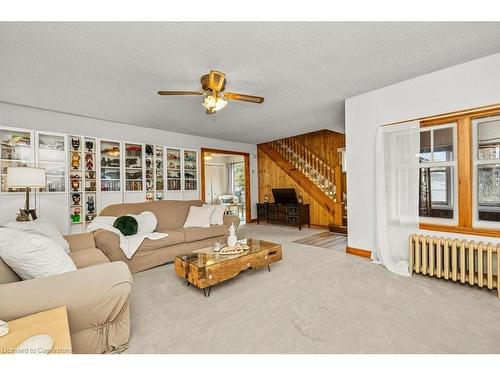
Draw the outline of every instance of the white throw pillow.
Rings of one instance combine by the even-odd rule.
[[[12,268],[23,280],[54,275],[75,270],[77,268],[69,256],[59,244],[50,238],[38,234],[6,228],[0,228],[0,256],[4,262]]]
[[[38,218],[37,220],[31,221],[20,222],[14,221],[9,222],[4,225],[8,228],[17,230],[41,235],[52,239],[55,241],[68,253],[70,252],[69,244],[60,233],[55,224],[48,220],[43,218]]]
[[[214,209],[212,206],[199,207],[197,206],[191,206],[188,216],[184,224],[184,228],[199,227],[210,227],[210,218]]]
[[[134,217],[137,220],[138,224],[138,229],[137,233],[152,233],[156,230],[157,224],[157,219],[154,213],[150,211],[145,211],[137,215],[129,214],[128,216]]]
[[[203,207],[213,207],[213,211],[211,215],[210,222],[211,225],[223,225],[223,221],[224,215],[226,208],[224,205],[215,205],[203,204]]]

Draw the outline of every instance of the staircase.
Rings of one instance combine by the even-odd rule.
[[[287,138],[259,145],[259,149],[266,154],[317,202],[328,212],[334,217],[333,225],[342,226],[343,224],[342,218],[344,209],[341,203],[342,197],[341,189],[336,187],[341,185],[341,168],[328,165],[328,163],[300,142],[293,138]]]
[[[288,138],[286,139],[270,142],[271,146],[284,158],[307,177],[330,198],[335,202],[336,200],[336,187],[334,182],[335,170],[312,151],[305,146],[303,144],[292,138]]]

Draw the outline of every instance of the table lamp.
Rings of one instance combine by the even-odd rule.
[[[18,221],[29,221],[31,216],[33,220],[36,220],[36,209],[30,209],[29,204],[29,196],[31,188],[46,188],[46,174],[44,168],[22,167],[7,167],[7,180],[6,184],[8,188],[22,188],[26,189],[26,195],[25,208],[21,209],[16,219]]]

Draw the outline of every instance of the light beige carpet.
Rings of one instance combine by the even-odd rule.
[[[291,242],[323,231],[315,229],[299,231],[293,228],[251,224],[242,227],[239,234],[284,242],[284,260],[272,266],[272,273],[265,270],[249,270],[236,278],[213,288],[211,296],[207,298],[196,288],[187,286],[175,273],[173,264],[135,274],[131,303],[132,332],[128,353],[500,353],[500,301],[493,292],[420,276],[405,278],[391,273],[365,259],[340,252]]]

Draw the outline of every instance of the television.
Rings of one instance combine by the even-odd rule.
[[[273,188],[272,191],[274,199],[274,202],[280,204],[298,204],[297,196],[295,190],[296,189],[290,188]]]

